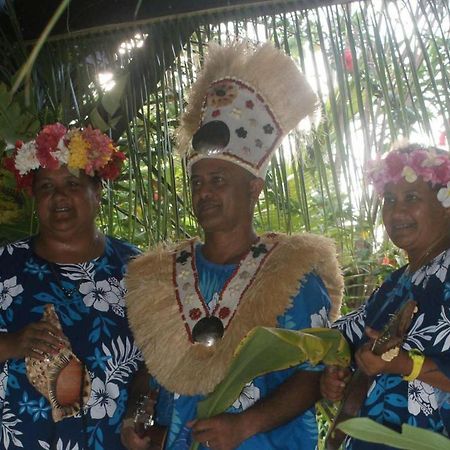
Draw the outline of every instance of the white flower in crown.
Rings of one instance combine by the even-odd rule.
[[[17,155],[15,159],[15,168],[19,171],[20,175],[24,175],[31,171],[36,169],[40,167],[40,163],[37,156],[37,149],[35,145],[35,141],[31,141],[23,144],[18,150]]]
[[[448,182],[446,187],[442,187],[438,192],[437,197],[441,204],[446,208],[450,207],[450,182]]]
[[[405,166],[402,171],[402,177],[404,177],[407,182],[412,183],[416,181],[417,179],[417,175],[415,171],[409,166]]]
[[[434,152],[430,152],[428,156],[422,163],[422,167],[437,167],[443,164],[444,162],[442,156],[438,155]]]
[[[65,144],[63,136],[59,141],[57,146],[57,150],[53,152],[53,157],[59,161],[61,165],[68,165],[70,154],[69,150]]]

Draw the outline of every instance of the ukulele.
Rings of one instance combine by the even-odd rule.
[[[164,447],[166,435],[166,427],[156,425],[153,418],[154,410],[154,406],[156,402],[157,391],[153,391],[148,395],[141,396],[137,402],[134,417],[134,430],[141,438],[146,436],[150,437],[151,441],[150,450],[162,450]]]
[[[325,442],[325,450],[338,450],[346,435],[343,431],[337,429],[337,425],[350,418],[357,417],[372,382],[373,378],[368,376],[358,368],[353,374],[349,382],[346,387],[339,409],[327,435]],[[391,315],[388,321],[381,331],[381,335],[375,340],[371,351],[379,357],[387,352],[392,352],[399,348],[410,325],[414,314],[416,311],[416,302],[412,300],[408,300],[402,304],[395,314]]]

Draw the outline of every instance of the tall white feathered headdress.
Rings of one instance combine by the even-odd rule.
[[[197,161],[204,158],[217,158],[229,161],[241,166],[258,177],[264,178],[272,154],[277,149],[285,135],[295,127],[305,117],[314,113],[317,104],[315,95],[310,86],[291,58],[286,55],[269,43],[255,47],[245,41],[227,46],[209,44],[209,51],[202,70],[192,87],[188,107],[181,120],[181,124],[178,130],[178,146],[180,153],[186,155],[189,169]]]

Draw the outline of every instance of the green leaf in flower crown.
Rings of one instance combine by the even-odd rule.
[[[348,366],[350,362],[350,352],[347,342],[340,332],[326,328],[314,328],[295,331],[276,328],[256,327],[242,340],[236,351],[228,371],[223,380],[217,386],[214,391],[198,404],[198,418],[206,418],[224,412],[238,397],[246,383],[263,374],[274,371],[288,368],[307,361],[314,366],[322,362],[328,365]],[[190,449],[194,450],[198,448],[198,443],[194,443]]]
[[[391,447],[407,450],[441,450],[450,449],[450,440],[442,435],[432,431],[417,427],[414,427],[407,424],[403,424],[401,434],[368,418],[353,418],[341,423],[338,427],[347,434],[355,438],[372,443],[387,444]]]

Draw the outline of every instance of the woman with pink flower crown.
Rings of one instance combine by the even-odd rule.
[[[18,142],[14,152],[5,162],[5,166],[14,173],[18,187],[33,195],[39,222],[38,234],[0,248],[0,447],[6,449],[121,450],[120,427],[128,397],[128,385],[143,361],[126,321],[123,277],[128,260],[139,252],[136,248],[125,242],[102,234],[95,223],[101,197],[102,180],[113,180],[118,176],[125,156],[106,135],[91,127],[69,129],[58,123],[44,127],[33,141]]]
[[[393,243],[407,253],[409,264],[392,273],[359,309],[337,320],[332,326],[343,333],[354,352],[354,369],[367,376],[367,392],[359,409],[353,406],[355,388],[344,389],[349,381],[349,370],[328,367],[321,377],[321,391],[323,396],[332,401],[340,400],[345,394],[344,409],[347,405],[357,411],[346,415],[360,415],[399,431],[403,423],[450,436],[450,193],[450,156],[448,152],[432,147],[403,143],[391,150],[384,159],[376,159],[368,166],[368,177],[383,200],[382,215],[386,230]],[[395,327],[395,317],[399,317],[399,310],[407,311],[404,330],[397,335],[389,348],[380,352],[375,350],[388,341],[386,324],[390,323],[390,333]],[[347,437],[344,448],[355,450],[393,449],[389,444],[374,444]],[[327,449],[337,449],[339,431],[334,431],[329,435]]]

